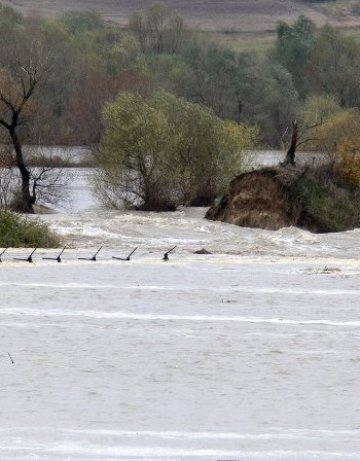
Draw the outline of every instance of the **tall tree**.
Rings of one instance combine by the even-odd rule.
[[[184,51],[183,58],[187,67],[183,75],[183,80],[184,96],[191,100],[205,105],[211,108],[218,116],[226,118],[239,118],[238,113],[238,100],[234,85],[237,70],[236,53],[214,44],[210,44],[193,41]]]
[[[163,53],[177,53],[181,47],[185,38],[186,28],[184,19],[165,6],[160,4],[154,4],[144,12],[134,12],[129,21],[129,28],[139,42],[142,53],[148,52]]]
[[[47,59],[43,54],[38,44],[34,43],[30,51],[28,58],[22,62],[16,60],[9,69],[2,69],[0,75],[0,126],[6,131],[13,146],[15,154],[15,163],[20,172],[22,184],[21,187],[21,211],[29,213],[34,213],[33,206],[36,200],[35,192],[31,192],[31,175],[24,156],[23,148],[20,134],[19,132],[29,115],[26,111],[29,107],[29,102],[33,97],[38,87],[44,78],[47,68]]]
[[[360,46],[356,39],[346,35],[342,32],[328,25],[323,27],[311,55],[309,63],[310,82],[315,91],[324,95],[331,95],[335,97],[343,107],[360,107]]]
[[[289,117],[295,117],[297,111],[298,99],[298,94],[294,86],[292,75],[281,65],[277,62],[269,59],[261,59],[255,54],[243,52],[238,56],[238,66],[234,81],[239,110],[240,121],[255,124],[261,127],[264,141],[268,144],[273,146],[277,146],[282,133],[287,125]]]
[[[306,70],[308,66],[309,57],[316,43],[316,26],[310,19],[305,16],[300,16],[292,26],[282,22],[277,26],[277,40],[275,45],[274,56],[293,76],[296,89],[301,97],[305,96],[308,90],[308,79]]]

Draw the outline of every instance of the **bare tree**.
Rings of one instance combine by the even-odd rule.
[[[296,120],[295,119],[292,123],[291,141],[290,144],[289,148],[287,150],[286,156],[284,162],[282,162],[282,166],[295,165],[295,156],[296,150],[298,146],[298,125]],[[282,138],[283,143],[284,139],[287,134],[288,128],[287,129]]]
[[[71,167],[70,169],[63,165],[70,164],[70,150],[63,158],[59,159],[50,154],[47,154],[40,149],[36,149],[37,153],[32,155],[33,166],[29,168],[31,183],[31,193],[35,203],[53,205],[63,200],[66,193],[67,187],[73,176]]]
[[[307,134],[312,130],[318,126],[322,125],[322,121],[310,126],[306,126],[300,133],[297,120],[293,120],[291,126],[290,140],[290,144],[287,150],[286,156],[284,161],[280,165],[285,167],[290,165],[295,166],[296,164],[295,159],[295,155],[297,150],[300,146],[309,142],[318,140],[312,136],[308,137]],[[289,128],[287,128],[284,133],[282,137],[282,143],[285,144],[285,139],[289,134]]]
[[[19,171],[21,176],[21,211],[29,213],[34,213],[33,207],[36,197],[31,189],[31,177],[30,172],[25,160],[22,144],[19,134],[19,130],[24,123],[25,118],[24,113],[29,104],[29,101],[43,80],[48,70],[47,59],[36,42],[31,47],[29,56],[25,62],[16,61],[12,69],[2,69],[0,72],[0,124],[7,132],[15,152],[15,164]]]
[[[67,186],[73,178],[73,169],[67,167],[71,165],[71,149],[67,152],[61,149],[61,158],[49,149],[43,149],[37,146],[26,146],[25,152],[26,162],[30,177],[30,190],[35,203],[43,205],[55,205],[61,202],[69,202],[67,195]],[[22,202],[22,191],[19,187],[19,172],[14,163],[12,148],[9,146],[0,148],[0,210],[13,209],[20,209]]]

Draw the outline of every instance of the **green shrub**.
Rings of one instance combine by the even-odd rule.
[[[28,247],[51,248],[59,247],[60,243],[59,238],[52,232],[51,232],[46,224],[34,219],[27,218],[25,219],[13,213],[5,211],[0,213],[0,247]]]
[[[360,193],[360,189],[351,187],[346,183],[330,168],[325,167],[322,167],[309,173],[304,177],[292,188],[291,193],[293,198],[302,211],[299,221],[301,226],[315,230],[317,232],[338,232],[354,228],[359,227],[360,223],[359,201]],[[316,223],[315,227],[309,223]]]
[[[219,119],[214,112],[198,104],[194,104],[160,90],[148,99],[134,93],[122,93],[115,101],[105,106],[104,113],[105,132],[97,158],[98,168],[95,178],[95,189],[105,204],[116,208],[124,205],[137,206],[142,210],[165,211],[176,209],[177,205],[209,206],[216,196],[224,193],[227,189],[230,179],[248,166],[244,152],[252,149],[256,142],[259,132],[258,128]]]

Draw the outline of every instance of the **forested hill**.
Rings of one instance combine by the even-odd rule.
[[[360,2],[345,0],[322,1],[318,0],[162,0],[161,3],[167,5],[179,13],[191,24],[205,30],[213,30],[227,32],[247,31],[249,32],[274,30],[278,21],[283,20],[287,22],[293,22],[299,15],[303,14],[309,17],[319,26],[327,22],[345,27],[360,25]],[[106,19],[110,19],[125,25],[129,16],[133,11],[146,8],[153,4],[154,0],[2,0],[2,4],[16,8],[24,14],[39,13],[45,16],[51,16],[63,13],[70,10],[77,10],[81,11],[90,10],[99,11]]]

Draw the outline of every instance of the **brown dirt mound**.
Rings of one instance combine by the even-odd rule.
[[[360,191],[345,184],[336,176],[331,167],[325,166],[314,168],[280,167],[265,168],[240,175],[231,182],[229,193],[221,201],[210,208],[206,215],[208,219],[217,220],[241,226],[277,230],[283,227],[294,226],[304,228],[314,232],[334,232],[360,227],[360,213],[359,209]]]

